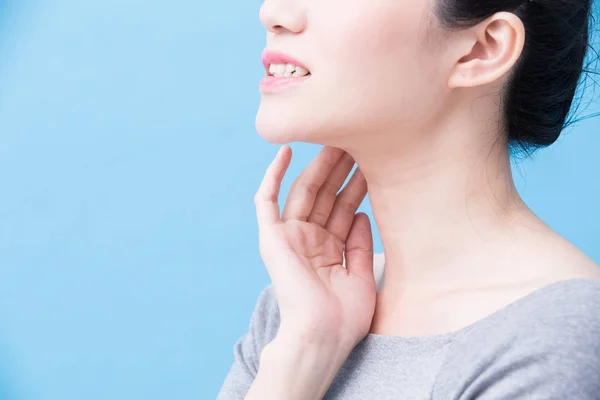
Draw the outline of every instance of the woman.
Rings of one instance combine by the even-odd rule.
[[[589,258],[536,217],[517,194],[511,175],[509,155],[515,148],[530,151],[554,143],[566,124],[588,45],[588,22],[591,4],[588,0],[416,0],[266,0],[259,15],[268,32],[264,61],[269,75],[261,83],[262,99],[255,126],[263,138],[272,143],[307,142],[325,146],[291,187],[281,216],[277,201],[280,184],[291,159],[291,149],[284,145],[267,171],[255,198],[259,226],[260,252],[273,284],[260,295],[247,333],[234,346],[235,361],[218,396],[222,399],[528,399],[600,399],[600,269]],[[384,282],[378,290],[374,274],[371,226],[367,215],[355,212],[368,192],[385,253]],[[359,168],[339,193],[355,162]]]

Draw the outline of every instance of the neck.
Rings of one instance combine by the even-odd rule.
[[[428,131],[428,135],[411,135],[419,138],[428,137],[432,140],[393,145],[381,135],[373,135],[368,142],[355,146],[346,146],[346,150],[353,156],[368,182],[368,190],[374,216],[385,253],[385,284],[382,293],[388,293],[393,297],[409,288],[438,286],[435,290],[449,290],[474,277],[493,274],[488,268],[482,268],[481,262],[490,257],[495,243],[500,256],[517,228],[526,220],[535,221],[531,213],[519,197],[512,178],[510,161],[507,146],[492,137],[474,133],[475,127],[470,130],[463,124],[461,129],[453,131]]]

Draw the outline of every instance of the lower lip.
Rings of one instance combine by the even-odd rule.
[[[278,89],[292,86],[298,84],[307,80],[311,75],[300,77],[281,77],[267,76],[261,80],[260,84],[260,88],[262,92],[271,91]]]

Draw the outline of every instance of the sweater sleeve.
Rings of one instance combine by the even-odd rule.
[[[259,361],[262,350],[276,335],[279,325],[279,310],[271,284],[260,293],[250,320],[248,331],[234,343],[233,348],[234,361],[226,377],[216,400],[240,400],[244,398],[252,385],[259,367]]]

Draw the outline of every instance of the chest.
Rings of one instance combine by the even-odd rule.
[[[340,369],[324,399],[324,400],[405,399],[423,400],[431,398],[431,393],[436,379],[444,359],[444,348],[429,349],[423,348],[412,350],[408,347],[390,348],[383,346],[376,351],[372,348],[356,348]]]

